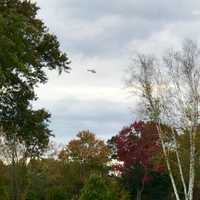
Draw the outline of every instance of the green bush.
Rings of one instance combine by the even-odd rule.
[[[107,185],[105,180],[101,177],[100,176],[92,175],[87,182],[83,188],[79,200],[114,200],[112,192],[109,189],[108,185]]]
[[[63,188],[59,188],[53,187],[55,188],[50,188],[52,189],[48,190],[46,198],[46,200],[67,200],[66,196],[67,196],[65,192],[63,192],[65,191],[61,189]]]

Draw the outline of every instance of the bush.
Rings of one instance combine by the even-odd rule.
[[[112,193],[109,189],[108,185],[107,185],[105,180],[101,177],[100,176],[92,175],[87,182],[83,188],[79,200],[114,200]]]

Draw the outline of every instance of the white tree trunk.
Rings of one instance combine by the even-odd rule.
[[[141,200],[142,191],[139,189],[137,191],[137,195],[136,200]]]
[[[195,133],[190,132],[190,162],[189,177],[189,181],[188,192],[189,200],[193,200],[193,192],[194,188],[195,172],[195,148],[196,150],[195,143]]]
[[[169,174],[170,179],[172,184],[173,189],[176,199],[176,200],[180,200],[180,197],[179,196],[177,187],[175,181],[172,171],[168,155],[166,149],[162,135],[161,129],[159,124],[158,126],[157,124],[157,129],[161,143],[162,148],[166,163]]]
[[[183,174],[183,170],[180,158],[180,155],[178,151],[178,147],[175,133],[173,128],[171,128],[173,136],[174,143],[175,145],[175,149],[176,157],[178,165],[180,175],[182,184],[183,185],[185,200],[188,200],[187,186],[186,185],[185,179]]]

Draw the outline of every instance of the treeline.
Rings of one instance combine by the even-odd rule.
[[[171,193],[170,181],[163,163],[159,143],[157,146],[158,137],[156,136],[150,140],[152,132],[152,124],[145,124],[140,121],[141,127],[135,131],[125,128],[121,132],[106,143],[98,138],[92,133],[88,131],[82,131],[61,150],[53,149],[49,149],[49,151],[58,152],[51,155],[47,153],[45,158],[41,158],[24,159],[20,148],[17,149],[14,167],[12,161],[13,157],[8,155],[1,163],[0,168],[1,172],[0,181],[0,199],[12,199],[13,195],[15,199],[24,200],[73,200],[71,199],[84,200],[96,199],[103,200],[125,200],[134,199],[139,195],[144,199],[170,199]]]
[[[14,159],[15,161],[13,166],[13,154],[5,154],[1,155],[2,160],[0,164],[0,199],[7,199],[32,200],[91,200],[95,199],[100,200],[129,200],[134,199],[141,200],[170,200],[175,198],[165,160],[159,140],[158,132],[155,123],[139,121],[132,124],[122,129],[119,133],[106,142],[97,138],[94,133],[87,131],[82,131],[77,134],[76,138],[72,140],[61,149],[51,144],[43,156],[27,159],[24,158],[23,148],[18,147]],[[187,163],[188,147],[187,134],[177,137],[177,142],[184,147],[180,151],[182,158],[182,163],[185,165],[184,174],[189,170],[189,163]],[[178,171],[174,148],[172,146],[169,154],[170,160],[178,187],[179,195],[183,197],[183,189],[181,186],[181,180]],[[196,182],[194,190],[194,199],[198,200],[200,188],[200,182],[199,163],[196,164]],[[165,125],[161,125],[166,134],[170,134],[170,128]],[[200,154],[200,140],[197,140],[197,153]],[[168,144],[171,144],[169,139]]]

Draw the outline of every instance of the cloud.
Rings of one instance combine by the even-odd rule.
[[[56,135],[58,141],[62,142],[65,141],[65,142],[76,135],[79,131],[84,130],[90,130],[97,134],[100,138],[108,139],[112,135],[117,134],[120,129],[125,126],[132,121],[135,116],[130,113],[129,106],[133,103],[126,101],[119,101],[119,99],[111,99],[117,96],[108,95],[112,98],[107,97],[102,97],[93,99],[86,96],[81,98],[78,97],[67,95],[65,99],[59,100],[52,99],[48,101],[44,99],[44,102],[40,101],[34,106],[38,108],[44,105],[52,114],[51,127]]]
[[[87,0],[83,1],[79,0],[60,0],[56,1],[52,0],[48,0],[48,4],[43,0],[37,0],[41,8],[40,16],[45,19],[50,29],[58,35],[64,49],[69,51],[74,54],[81,53],[87,56],[103,55],[104,56],[118,56],[123,53],[126,46],[133,40],[142,40],[158,32],[169,24],[183,22],[186,24],[199,20],[198,16],[194,15],[200,6],[199,2],[194,0],[190,1],[185,0],[181,1],[177,0],[151,0],[153,1],[142,0],[138,1],[134,0],[113,0],[106,2],[103,0]]]
[[[80,18],[84,21],[88,20],[90,21],[95,20],[103,16],[108,15],[121,15],[128,18],[130,17],[145,18],[151,20],[159,20],[160,18],[165,19],[177,21],[177,19],[187,19],[191,18],[192,11],[196,10],[200,7],[200,3],[198,1],[194,0],[189,1],[185,0],[179,1],[181,0],[162,0],[164,1],[156,0],[150,0],[152,1],[144,0],[112,0],[108,1],[100,0],[92,0],[94,1],[88,0],[83,1],[77,0],[60,0],[56,1],[52,0],[48,0],[48,5],[45,0],[38,0],[39,4],[43,7],[52,7],[56,10],[58,15],[63,15],[67,16],[71,18]]]
[[[125,71],[131,63],[132,54],[136,51],[151,53],[162,54],[166,48],[180,46],[181,41],[185,38],[191,38],[199,41],[200,22],[199,19],[200,2],[196,0],[150,0],[112,0],[108,1],[102,0],[37,0],[38,4],[41,8],[38,16],[43,19],[52,32],[57,35],[63,50],[67,52],[72,62],[72,73],[59,76],[55,73],[49,73],[49,82],[46,86],[40,85],[37,91],[40,101],[34,106],[39,107],[45,107],[51,111],[52,115],[52,127],[59,141],[64,140],[68,140],[77,133],[81,129],[91,129],[100,136],[105,138],[115,133],[123,126],[129,123],[131,119],[137,117],[129,112],[129,106],[134,107],[136,100],[135,96],[131,99],[128,97],[127,92],[123,90],[124,85],[123,78]],[[97,74],[86,73],[88,68],[94,68],[97,72]]]

